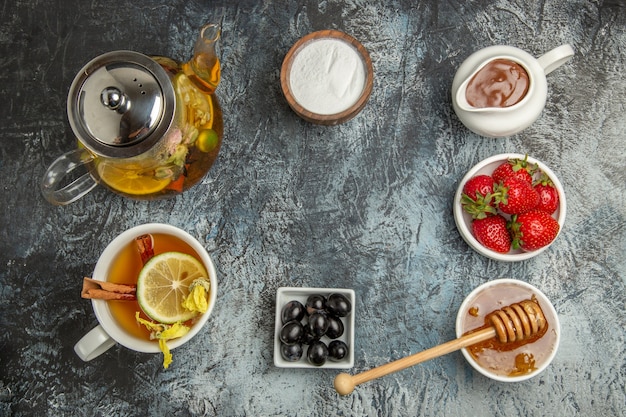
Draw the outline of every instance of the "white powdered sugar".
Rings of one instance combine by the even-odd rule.
[[[356,103],[364,90],[365,80],[365,65],[358,51],[349,44],[343,41],[329,38],[324,38],[309,42],[295,55],[290,72],[290,89],[296,101],[307,110],[317,114],[326,115],[336,114],[346,110]]]

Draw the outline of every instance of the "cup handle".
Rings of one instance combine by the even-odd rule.
[[[53,162],[47,170],[41,182],[41,190],[44,197],[51,203],[57,205],[66,205],[72,203],[86,194],[94,188],[97,184],[89,172],[85,173],[81,176],[65,186],[61,187],[63,179],[69,175],[72,171],[93,161],[94,157],[90,152],[83,148],[79,148],[62,155]]]
[[[81,338],[75,345],[74,348],[75,353],[84,361],[89,361],[99,356],[116,344],[116,341],[109,336],[104,330],[102,326],[98,325]]]
[[[574,50],[570,44],[564,44],[549,51],[538,58],[539,65],[543,68],[545,75],[547,75],[573,57],[574,53]]]

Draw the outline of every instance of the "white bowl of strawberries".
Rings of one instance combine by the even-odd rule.
[[[453,211],[456,224],[461,235],[468,245],[481,254],[496,260],[513,262],[529,259],[541,253],[551,245],[559,234],[564,224],[566,213],[566,199],[562,185],[552,170],[541,162],[526,155],[510,153],[492,156],[475,165],[462,179],[455,194]]]

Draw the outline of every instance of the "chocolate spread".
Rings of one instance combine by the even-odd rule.
[[[489,62],[474,75],[468,84],[466,91],[466,100],[471,106],[479,108],[494,107],[509,107],[521,101],[528,91],[529,83],[529,78],[525,69],[515,62],[507,59],[496,59]]]

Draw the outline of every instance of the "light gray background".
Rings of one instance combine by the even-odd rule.
[[[626,10],[623,0],[469,1],[192,1],[5,1],[0,9],[0,205],[0,415],[193,416],[469,415],[608,416],[625,415],[625,316],[626,178],[625,123]],[[225,114],[225,140],[218,162],[200,184],[179,198],[155,202],[130,201],[99,188],[75,204],[61,208],[48,205],[37,190],[45,169],[57,156],[75,146],[65,112],[68,88],[77,71],[90,59],[110,50],[128,49],[189,59],[198,28],[220,13],[223,17],[223,78],[217,92]],[[562,322],[562,344],[554,363],[540,376],[519,384],[495,383],[472,370],[458,352],[360,386],[350,397],[339,398],[331,385],[337,370],[280,370],[272,365],[274,299],[278,286],[348,287],[356,290],[356,373],[454,338],[454,317],[463,298],[479,284],[500,277],[520,279],[538,286],[554,303]],[[206,327],[192,342],[174,352],[174,364],[164,372],[160,355],[137,354],[117,346],[90,363],[81,363],[71,348],[96,322],[90,303],[79,298],[82,277],[91,273],[100,252],[115,236],[129,227],[152,221],[174,224],[197,236],[214,259],[219,275],[218,303]],[[460,238],[452,217],[453,194],[465,172],[480,160],[504,152],[527,153],[548,165],[564,184],[569,205],[563,232],[551,248],[533,260],[512,264],[492,261],[475,253]],[[574,45],[576,57],[550,75],[548,103],[539,120],[526,130],[507,139],[483,139],[464,128],[451,109],[450,86],[456,69],[473,51],[496,43],[517,46],[536,56],[566,42]],[[339,29],[357,38],[370,52],[375,72],[374,91],[362,114],[344,125],[326,128],[303,122],[289,109],[280,90],[279,73],[283,57],[298,38],[319,29]]]

